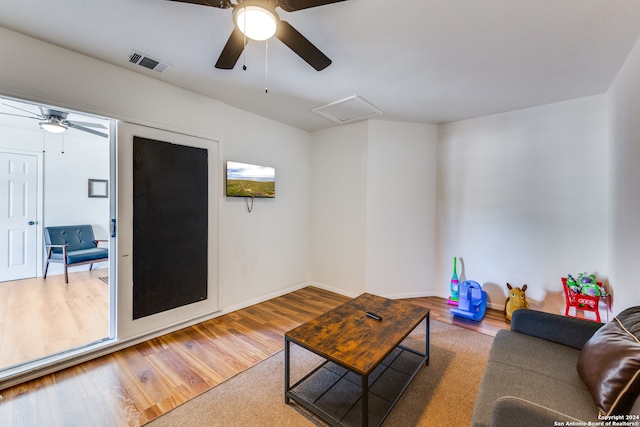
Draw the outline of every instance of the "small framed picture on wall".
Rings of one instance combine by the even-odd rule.
[[[108,198],[108,180],[90,179],[88,181],[88,197],[93,198]]]

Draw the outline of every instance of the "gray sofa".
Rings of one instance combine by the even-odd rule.
[[[640,345],[638,339],[640,335],[640,308],[636,307],[624,311],[611,322],[605,324],[526,309],[514,311],[510,330],[501,330],[495,337],[476,400],[472,420],[472,427],[505,426],[534,427],[568,425],[589,425],[586,423],[625,419],[624,414],[640,414]],[[612,391],[619,391],[612,397]]]

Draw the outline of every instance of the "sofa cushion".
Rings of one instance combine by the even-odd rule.
[[[577,419],[597,419],[597,411],[593,403],[589,392],[578,375],[575,367],[580,354],[580,350],[517,332],[505,330],[498,332],[494,340],[475,404],[472,421],[474,427],[489,426],[494,403],[501,397],[510,396],[532,402],[551,411],[556,411]]]
[[[505,366],[510,366],[523,371],[527,371],[533,374],[555,379],[567,384],[584,388],[584,384],[577,374],[575,367],[579,356],[580,350],[528,335],[510,331],[500,332],[496,336],[491,350],[489,362],[499,363]]]
[[[108,249],[104,248],[96,247],[96,248],[77,250],[73,251],[69,251],[67,255],[67,264],[73,264],[91,261],[92,260],[99,260],[108,258]],[[53,260],[63,260],[63,255],[61,254],[52,253],[51,258]]]
[[[577,371],[589,390],[596,406],[602,415],[628,414],[640,393],[640,307],[634,307],[623,312],[596,332],[583,348],[577,363]]]

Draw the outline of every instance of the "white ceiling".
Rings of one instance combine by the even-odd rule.
[[[640,0],[352,0],[290,13],[277,9],[278,13],[334,61],[328,68],[318,73],[277,39],[269,40],[267,68],[264,42],[251,41],[245,51],[248,70],[242,71],[242,56],[233,70],[219,70],[213,67],[232,29],[231,10],[160,0],[0,0],[0,26],[10,29],[220,100],[242,109],[309,131],[335,126],[334,122],[312,113],[312,109],[357,94],[384,112],[380,119],[430,123],[454,121],[602,93],[606,91],[640,35]],[[127,62],[132,49],[172,65],[160,74]]]

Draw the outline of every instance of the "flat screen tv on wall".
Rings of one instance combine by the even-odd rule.
[[[275,198],[275,168],[271,167],[227,161],[226,170],[226,195],[232,197]]]

